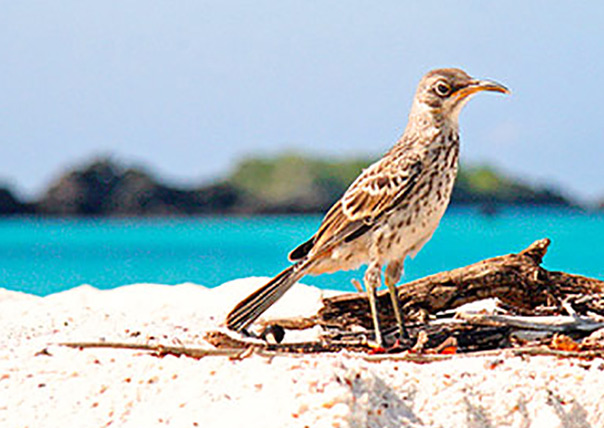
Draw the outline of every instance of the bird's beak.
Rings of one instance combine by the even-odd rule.
[[[488,91],[497,92],[505,94],[509,94],[510,92],[506,87],[498,83],[492,81],[484,80],[476,80],[471,83],[465,87],[458,90],[454,95],[460,100],[478,92],[484,91]]]

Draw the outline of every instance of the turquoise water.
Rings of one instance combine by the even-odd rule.
[[[272,276],[288,265],[287,253],[315,231],[320,221],[321,216],[243,217],[146,220],[67,220],[7,219],[0,221],[0,287],[42,295],[64,290],[86,283],[101,288],[111,288],[126,284],[142,282],[172,284],[192,282],[212,287],[232,279],[250,276]],[[579,212],[544,209],[509,209],[492,218],[482,216],[472,209],[459,208],[448,211],[435,235],[414,260],[407,261],[405,281],[472,263],[485,258],[520,250],[535,240],[549,236],[553,241],[545,261],[546,267],[604,279],[604,215],[590,215]],[[360,271],[306,278],[303,282],[329,288],[352,290],[350,278],[362,278]]]

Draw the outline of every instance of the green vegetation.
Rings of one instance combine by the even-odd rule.
[[[248,200],[255,200],[265,206],[274,208],[281,211],[278,207],[290,206],[286,211],[315,211],[323,209],[337,199],[354,179],[369,162],[363,159],[353,159],[345,161],[335,161],[315,159],[292,154],[269,159],[248,159],[241,162],[227,181],[232,186],[243,193]]]
[[[460,168],[453,195],[453,203],[462,203],[502,204],[553,205],[572,205],[560,193],[553,189],[545,187],[536,188],[510,178],[500,173],[490,166],[471,166]]]
[[[289,154],[273,158],[253,158],[242,161],[226,181],[249,199],[261,201],[262,205],[280,211],[279,207],[290,207],[284,211],[323,211],[340,196],[361,171],[372,162],[368,159],[332,160],[317,159],[293,154]],[[505,176],[488,166],[461,167],[451,202],[461,204],[520,204],[551,205],[571,205],[558,192],[547,188],[539,189],[526,185]]]

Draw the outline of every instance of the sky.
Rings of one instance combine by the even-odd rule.
[[[476,77],[497,80],[512,89],[511,97],[484,93],[472,100],[461,115],[462,162],[491,164],[507,174],[533,184],[550,184],[586,201],[604,198],[604,2],[504,1],[290,1],[165,1],[143,0],[88,2],[65,0],[58,2],[0,0],[0,182],[30,198],[39,195],[67,169],[90,161],[94,156],[111,156],[132,165],[143,165],[174,184],[194,185],[225,176],[243,157],[294,152],[333,157],[380,156],[402,134],[415,88],[422,75],[432,68],[456,66]]]

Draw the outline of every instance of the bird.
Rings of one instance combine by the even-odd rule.
[[[458,168],[459,148],[459,114],[470,98],[478,92],[489,91],[506,94],[510,92],[505,86],[490,80],[478,80],[457,67],[431,70],[421,78],[413,99],[405,131],[393,147],[380,159],[362,171],[340,198],[326,213],[316,233],[289,254],[290,266],[236,305],[226,317],[226,325],[230,330],[249,334],[246,329],[252,323],[298,281],[304,276],[356,269],[363,265],[367,265],[363,278],[375,333],[374,339],[377,346],[384,346],[377,310],[376,291],[382,284],[382,273],[392,301],[399,337],[408,338],[395,287],[403,273],[405,258],[413,258],[433,235],[449,203]]]

